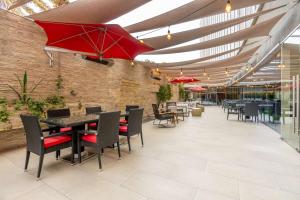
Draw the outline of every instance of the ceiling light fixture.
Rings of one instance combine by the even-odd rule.
[[[231,1],[229,0],[227,0],[226,7],[225,6],[225,10],[228,14],[230,12],[232,8],[231,5]]]
[[[144,43],[145,42],[141,39],[139,39],[139,36],[136,36],[136,39],[139,40],[140,43]]]
[[[183,75],[183,72],[181,67],[180,75]]]
[[[168,28],[167,39],[170,40],[172,39],[172,36],[170,30],[170,25]]]
[[[207,74],[205,70],[205,67],[203,71],[203,76],[207,76]]]
[[[228,72],[229,74],[227,67],[225,70],[225,74],[228,75]]]
[[[133,60],[130,62],[131,67],[132,66],[136,65],[135,64]]]

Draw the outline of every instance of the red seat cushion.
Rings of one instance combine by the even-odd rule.
[[[97,123],[91,123],[87,125],[90,127],[97,127]]]
[[[60,128],[60,132],[67,132],[72,130],[72,127],[67,127],[63,128]]]
[[[127,120],[125,119],[120,119],[119,123],[121,123],[126,124],[127,122]]]
[[[44,147],[46,148],[50,148],[50,147],[58,145],[63,143],[70,142],[72,140],[71,136],[64,135],[62,136],[58,136],[47,138],[44,139]]]
[[[120,126],[119,128],[119,132],[121,132],[126,133],[128,129],[128,127],[126,126]]]
[[[93,143],[97,143],[97,139],[96,135],[87,134],[89,135],[84,135],[82,136],[82,140]]]

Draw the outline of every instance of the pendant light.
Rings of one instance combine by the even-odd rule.
[[[167,39],[170,40],[172,39],[172,36],[170,31],[170,27],[169,25],[167,35]]]
[[[203,76],[207,76],[207,74],[205,70],[205,67],[203,71]]]
[[[140,40],[138,35],[136,38],[137,38],[137,41],[138,39],[140,43],[144,43],[144,42],[141,38]]]
[[[180,74],[182,77],[183,73],[182,68],[181,69]]]
[[[229,74],[227,67],[225,70],[225,74],[228,75],[228,72]]]
[[[135,65],[134,61],[132,60],[131,59],[130,65],[133,66]]]
[[[232,8],[231,5],[231,1],[229,0],[227,0],[226,7],[225,6],[225,10],[228,14],[230,12]]]

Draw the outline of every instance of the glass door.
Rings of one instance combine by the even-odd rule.
[[[300,83],[299,79],[300,75],[300,44],[289,43],[287,42],[283,44],[281,51],[281,64],[280,62],[281,70],[281,101],[282,123],[282,127],[281,131],[282,135],[282,139],[294,148],[299,151],[300,147],[299,129],[299,125],[300,115],[299,117],[300,109],[299,101],[300,95]]]

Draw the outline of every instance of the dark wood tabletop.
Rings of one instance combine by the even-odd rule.
[[[85,125],[83,124],[89,123],[98,122],[99,118],[99,114],[102,114],[100,113],[96,113],[94,114],[85,115],[79,116],[75,116],[65,117],[53,118],[41,119],[40,121],[47,124],[62,127],[71,127]],[[120,115],[120,117],[124,117],[129,115],[129,112],[125,112]]]
[[[97,122],[99,119],[99,115],[95,114],[88,114],[90,115],[78,116],[63,117],[57,118],[49,118],[40,120],[41,122],[46,123],[50,125],[53,125],[61,127],[71,127],[85,125],[83,124]]]

